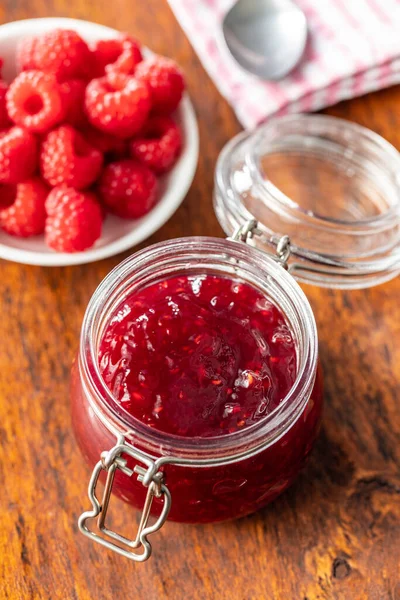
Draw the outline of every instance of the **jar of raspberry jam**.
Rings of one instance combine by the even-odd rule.
[[[222,152],[217,167],[214,199],[216,213],[229,238],[187,237],[152,246],[125,260],[106,277],[92,297],[83,322],[80,349],[72,374],[72,420],[77,439],[86,460],[94,467],[88,490],[92,508],[80,516],[79,527],[84,535],[135,561],[145,561],[151,554],[150,538],[168,519],[188,523],[206,523],[233,519],[249,514],[275,499],[295,478],[310,452],[318,432],[322,406],[322,388],[319,368],[316,324],[308,300],[295,279],[339,287],[362,287],[390,279],[400,270],[394,243],[399,241],[399,201],[390,185],[398,177],[400,161],[394,148],[370,131],[332,118],[295,116],[278,120],[252,133],[239,134]],[[129,539],[105,526],[111,491],[142,512],[136,538]],[[381,188],[371,186],[379,166]],[[105,486],[100,498],[97,484],[100,478]],[[329,193],[324,192],[324,180],[330,184]],[[370,186],[364,183],[370,172]]]

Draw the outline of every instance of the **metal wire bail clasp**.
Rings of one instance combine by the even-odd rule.
[[[159,471],[154,461],[147,457],[144,453],[130,445],[126,444],[124,436],[119,436],[116,444],[110,451],[102,453],[101,459],[94,468],[88,487],[88,495],[93,508],[83,513],[78,520],[79,529],[83,534],[106,547],[134,561],[143,562],[151,556],[152,548],[147,536],[159,530],[166,520],[171,506],[171,494],[163,482],[163,473]],[[147,493],[136,537],[135,539],[130,539],[107,528],[105,522],[115,475],[117,468],[130,477],[136,472],[137,478],[147,489]],[[154,497],[163,498],[161,513],[153,525],[148,525],[151,507]],[[96,497],[96,488],[100,474],[104,470],[108,473],[101,502]],[[144,466],[136,465],[132,471],[126,465],[127,461],[122,454],[132,457]],[[102,535],[89,529],[87,522],[97,517],[97,528]],[[139,553],[132,551],[143,546],[143,551]]]
[[[288,235],[284,235],[276,240],[269,240],[276,245],[276,255],[266,253],[287,270],[288,268],[288,260],[291,254],[291,242]],[[254,237],[262,235],[262,232],[259,227],[257,220],[253,219],[247,221],[242,225],[237,228],[230,239],[234,241],[238,241],[246,243]]]
[[[234,232],[231,238],[227,238],[236,241],[241,241],[246,243],[250,239],[252,239],[254,235],[260,235],[261,231],[258,228],[258,222],[254,219],[247,221],[242,225],[237,228]]]

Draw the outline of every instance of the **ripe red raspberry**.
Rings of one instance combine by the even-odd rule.
[[[86,112],[91,123],[103,131],[124,139],[131,137],[145,124],[150,108],[150,97],[147,84],[132,77],[126,76],[122,74],[110,81],[107,77],[92,80],[86,88],[85,101]]]
[[[63,100],[60,88],[54,75],[44,73],[40,71],[22,71],[14,80],[9,87],[6,96],[7,108],[9,116],[16,124],[23,126],[32,131],[41,133],[49,129],[61,121],[64,117],[65,112]]]
[[[133,160],[121,160],[109,164],[105,168],[99,181],[99,192],[105,204],[110,211],[124,218],[138,218],[148,213],[155,203],[157,198],[157,180],[153,173],[145,166]]]
[[[103,154],[90,145],[81,134],[70,125],[62,125],[48,133],[42,143],[40,155],[40,167],[43,178],[52,186],[63,184],[80,189],[90,186],[97,178],[100,173],[103,161]]]
[[[0,194],[7,197],[7,206],[4,207],[4,201],[0,210],[0,227],[9,234],[20,237],[27,237],[40,234],[44,232],[46,216],[45,205],[46,198],[49,191],[46,185],[38,178],[32,178],[16,185],[7,185],[0,189]]]
[[[87,45],[83,40],[75,31],[63,29],[55,29],[29,40],[22,44],[18,53],[18,60],[23,70],[30,69],[39,69],[47,73],[53,73],[59,82],[64,80],[85,77],[90,73],[90,68],[91,54]]]
[[[80,79],[74,79],[72,80],[66,81],[60,85],[65,112],[64,122],[68,123],[76,127],[83,127],[87,122],[87,118],[84,109],[84,101],[86,85],[86,82]]]
[[[27,179],[32,175],[37,166],[38,148],[35,136],[23,128],[18,127],[14,127],[0,133],[0,183],[18,183]]]
[[[81,132],[90,145],[102,152],[106,160],[117,160],[128,157],[128,142],[119,138],[88,125]]]
[[[37,65],[35,55],[35,50],[37,38],[33,36],[25,38],[18,44],[16,56],[17,70],[19,71],[36,69]]]
[[[131,158],[135,158],[158,174],[164,173],[171,169],[175,162],[181,149],[182,143],[182,139],[180,131],[176,123],[170,117],[158,116],[150,118],[136,139],[133,139],[130,144]]]
[[[152,108],[154,113],[167,115],[176,109],[182,97],[185,86],[183,73],[176,63],[172,60],[161,56],[155,56],[139,63],[135,71],[135,77],[142,80],[146,81],[150,88],[152,104]]]
[[[89,192],[80,192],[71,187],[58,186],[53,189],[48,196],[46,203],[46,208],[48,215],[45,228],[45,235],[47,244],[56,251],[72,253],[85,250],[91,247],[100,236],[102,227],[102,215],[100,206],[95,195]]]
[[[111,68],[127,74],[132,74],[136,65],[142,60],[142,56],[139,43],[127,34],[120,34],[117,38],[109,40],[102,40],[96,43],[92,51],[93,61],[94,76],[99,77],[103,76],[107,70]]]

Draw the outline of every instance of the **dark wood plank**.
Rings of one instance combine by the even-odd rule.
[[[301,600],[400,599],[400,393],[400,280],[367,291],[345,292],[306,288],[317,318],[326,390],[326,405],[323,430],[310,463],[291,490],[262,512],[237,522],[214,526],[191,526],[167,524],[155,540],[155,554],[149,563],[138,566],[91,544],[77,532],[76,517],[87,506],[86,487],[89,472],[78,451],[70,427],[68,387],[70,365],[76,348],[82,316],[92,292],[108,271],[124,257],[120,256],[99,263],[75,268],[46,269],[1,262],[0,379],[0,597],[7,599],[56,599],[103,600],[124,598],[218,600],[297,599]],[[6,0],[0,7],[1,22],[36,16],[68,16],[87,19],[130,31],[155,50],[175,57],[186,69],[189,90],[198,114],[201,138],[201,153],[197,175],[185,202],[172,219],[146,243],[184,235],[222,235],[212,210],[212,174],[219,150],[240,128],[230,108],[221,98],[203,70],[165,2],[158,0],[130,3],[125,0]],[[370,126],[400,148],[399,87],[339,105],[327,112]],[[124,504],[114,501],[115,521],[120,528],[137,518]]]

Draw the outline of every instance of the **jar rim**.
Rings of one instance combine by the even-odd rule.
[[[288,430],[300,415],[311,393],[315,379],[317,363],[317,330],[312,310],[304,293],[296,282],[272,257],[244,243],[225,239],[202,237],[188,237],[155,244],[127,258],[111,271],[100,284],[89,302],[82,325],[79,359],[79,365],[87,395],[92,407],[106,426],[115,433],[123,433],[126,438],[138,444],[152,455],[163,454],[183,458],[229,457],[233,460],[247,451],[256,453],[275,441]],[[292,387],[276,409],[258,422],[240,431],[213,437],[187,437],[174,435],[153,429],[128,413],[116,400],[101,376],[98,361],[98,345],[105,323],[105,318],[128,294],[134,284],[145,285],[145,277],[157,276],[163,269],[187,265],[190,256],[194,257],[194,262],[199,269],[199,261],[214,258],[215,262],[206,269],[210,272],[220,263],[220,272],[229,273],[229,263],[236,273],[240,266],[240,280],[244,279],[246,264],[254,265],[263,275],[258,274],[257,287],[263,279],[280,297],[278,302],[285,304],[284,314],[295,329],[295,339],[299,346],[297,375]],[[272,301],[277,302],[276,296]]]
[[[400,154],[389,142],[376,133],[360,125],[331,116],[295,114],[274,119],[249,132],[242,132],[227,143],[220,153],[215,173],[214,206],[217,217],[224,231],[229,235],[249,219],[257,219],[262,236],[255,244],[262,249],[270,249],[282,235],[290,235],[292,243],[292,262],[296,259],[300,263],[293,274],[298,280],[326,287],[351,288],[369,287],[395,277],[400,271]],[[302,141],[305,157],[315,136],[315,140],[336,139],[337,145],[343,149],[343,161],[347,161],[346,154],[353,153],[360,162],[368,152],[376,158],[375,172],[379,174],[384,167],[390,174],[385,190],[390,188],[390,201],[386,209],[375,215],[351,220],[325,216],[302,207],[265,177],[261,162],[262,156],[279,148],[282,154],[292,152],[293,136]],[[235,178],[238,156],[243,163],[244,177],[256,192],[260,208],[265,205],[274,217],[274,225],[259,217],[255,208],[250,209]],[[337,246],[337,252],[332,253],[330,246],[325,250],[313,248],[312,243],[316,235],[328,234]],[[294,223],[297,229],[292,236],[289,231]],[[370,243],[371,249],[366,252],[364,242]],[[358,143],[357,151],[350,148]],[[304,237],[298,234],[304,230]]]

